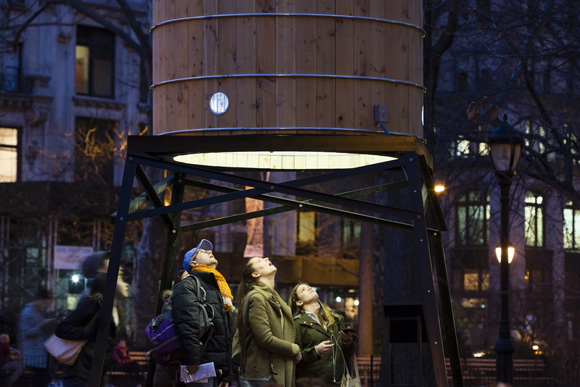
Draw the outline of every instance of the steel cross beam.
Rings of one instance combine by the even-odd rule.
[[[298,187],[316,182],[318,177],[322,181],[328,181],[349,176],[354,176],[371,171],[377,171],[394,168],[398,168],[402,165],[396,160],[353,169],[341,173],[335,172],[324,175],[295,180],[283,183],[273,183],[219,172],[205,168],[189,167],[174,163],[162,165],[159,161],[134,157],[132,159],[142,165],[170,169],[176,172],[242,185],[256,187],[251,189],[226,194],[170,206],[141,211],[137,213],[130,214],[129,219],[135,220],[192,208],[217,204],[250,197],[255,198],[262,194],[276,192],[294,196],[301,197],[352,208],[407,218],[414,215],[413,211],[406,210],[349,198],[341,198],[334,195],[303,189]]]
[[[441,328],[437,305],[450,314],[445,320],[443,325],[447,331],[453,321],[450,301],[441,303],[441,297],[449,298],[446,274],[441,272],[444,265],[440,231],[445,229],[441,212],[434,194],[432,178],[428,165],[430,160],[421,145],[408,139],[391,139],[387,142],[381,138],[372,139],[327,137],[329,142],[322,145],[322,151],[385,154],[396,154],[400,157],[395,160],[363,167],[347,169],[281,183],[274,183],[237,176],[209,168],[193,167],[167,160],[168,156],[190,148],[187,144],[196,149],[225,151],[256,147],[256,143],[251,136],[245,136],[241,144],[232,139],[225,139],[219,143],[207,137],[195,138],[181,137],[179,142],[163,137],[156,138],[130,138],[116,222],[103,309],[107,317],[99,327],[98,338],[89,386],[95,387],[99,386],[110,319],[126,226],[126,222],[155,216],[163,216],[168,230],[187,231],[303,208],[371,223],[403,228],[414,233],[419,243],[419,252],[422,269],[422,282],[426,292],[423,303],[426,317],[437,320],[428,324],[428,334],[434,358],[435,377],[439,387],[446,383],[441,337]],[[281,204],[277,207],[246,214],[240,214],[180,227],[176,214],[183,210],[250,197],[260,200]],[[383,186],[365,188],[333,195],[302,188],[307,185],[360,176],[366,173],[394,170],[403,170],[407,179]],[[153,185],[143,171],[142,166],[170,170],[181,177],[180,186],[191,185],[223,193],[219,196],[185,203],[181,202],[183,196],[172,201],[171,205],[165,206],[158,195],[176,182],[171,176]],[[367,194],[408,187],[411,210],[364,201],[356,199]],[[288,136],[267,139],[269,148],[262,144],[260,149],[281,150],[306,150],[311,146],[298,139]],[[253,188],[245,190],[193,180],[185,179],[186,174],[232,184],[242,184]],[[138,179],[146,193],[131,201],[133,179]],[[305,199],[295,200],[269,195],[272,191]],[[446,333],[448,344],[457,347],[456,335]],[[453,371],[456,386],[462,386],[461,372]],[[450,353],[452,368],[460,363],[454,350]],[[408,219],[409,223],[397,222],[384,217],[391,216]],[[137,211],[148,200],[156,208]],[[428,228],[427,219],[434,219],[438,228]],[[434,287],[433,268],[437,271],[438,286]],[[429,243],[431,238],[435,250],[431,257]],[[350,211],[328,206],[328,204],[353,209]]]

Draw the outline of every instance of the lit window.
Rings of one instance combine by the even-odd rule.
[[[474,272],[465,272],[463,275],[463,285],[465,291],[487,291],[489,288],[489,273],[480,271],[476,271]]]
[[[317,240],[317,213],[313,211],[298,211],[296,217],[297,221],[296,228],[297,232],[296,251],[296,255],[306,255],[315,253]]]
[[[574,250],[580,250],[580,209],[576,208],[568,207],[564,209],[563,216],[563,243],[565,249]],[[571,202],[566,205],[571,206]]]
[[[525,198],[525,232],[526,246],[533,247],[543,247],[544,243],[543,228],[544,230],[543,203],[543,197],[532,192],[528,191]]]
[[[479,145],[479,150],[478,148],[479,155],[484,156],[490,155],[489,154],[489,150],[488,146],[486,142],[480,142]]]
[[[114,98],[114,81],[115,35],[109,31],[103,29],[84,26],[77,26],[76,63],[75,89],[77,94],[81,94],[101,97]]]
[[[470,152],[470,142],[467,140],[458,140],[457,145],[456,156],[460,157],[468,155]]]
[[[471,191],[458,197],[456,209],[457,220],[456,237],[457,235],[456,244],[459,246],[483,246],[487,245],[489,233],[488,221],[490,217],[489,195],[479,191]]]
[[[570,124],[564,123],[564,129],[565,137],[563,141],[566,150],[566,154],[568,154],[572,161],[573,165],[577,165],[579,162],[580,144],[579,137],[574,133],[574,129],[570,127]]]
[[[316,213],[312,211],[303,211],[298,213],[298,240],[304,242],[311,242],[315,240],[316,224]]]
[[[464,276],[464,290],[469,291],[475,291],[479,290],[479,277],[478,273],[465,273]]]
[[[537,125],[533,124],[531,121],[527,121],[525,125],[525,145],[527,149],[530,149],[540,154],[544,153],[546,149],[544,143],[546,135],[546,131],[544,127]]]
[[[15,182],[18,180],[18,130],[14,128],[0,128],[0,183]]]

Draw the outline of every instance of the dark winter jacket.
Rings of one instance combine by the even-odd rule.
[[[345,357],[350,357],[354,353],[355,345],[355,341],[347,345],[343,343],[339,332],[346,328],[344,318],[337,312],[333,310],[334,322],[327,331],[306,313],[302,312],[294,317],[294,324],[296,333],[295,342],[301,347],[302,359],[297,366],[297,379],[303,377],[316,377],[321,379],[329,386],[340,384],[344,370]],[[332,353],[320,356],[315,350],[315,346],[321,342],[328,340],[335,344]],[[333,355],[335,364],[333,367]]]
[[[97,296],[88,296],[81,298],[75,310],[70,313],[62,322],[58,324],[55,330],[55,335],[61,338],[71,340],[82,340],[87,339],[88,341],[84,346],[74,364],[70,366],[63,366],[63,378],[79,378],[88,382],[94,353],[97,331],[103,317],[100,312],[102,297],[99,293]],[[112,357],[112,352],[115,344],[115,326],[111,320],[106,350],[105,359],[101,386],[106,384],[105,372],[109,369]],[[100,313],[91,329],[87,329],[86,327],[96,313]]]
[[[231,383],[232,368],[231,361],[231,352],[232,336],[230,328],[229,317],[224,308],[224,302],[214,275],[207,272],[193,271],[191,275],[177,284],[173,293],[172,310],[174,321],[178,335],[182,354],[180,362],[183,365],[200,364],[213,362],[220,381],[223,380]],[[199,314],[196,309],[200,306],[196,301],[195,291],[196,287],[192,274],[200,279],[200,286],[206,290],[206,302],[213,310],[208,312],[213,314],[213,333],[209,341],[205,337],[199,338],[199,326],[198,322]],[[207,342],[204,352],[202,350],[202,345]]]

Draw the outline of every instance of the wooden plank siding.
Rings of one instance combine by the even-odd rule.
[[[237,23],[236,39],[237,55],[237,73],[242,74],[250,74],[256,71],[256,17],[241,17]],[[237,116],[238,126],[249,127],[254,127],[258,124],[256,122],[257,108],[256,104],[257,92],[257,83],[256,79],[248,78],[241,78],[236,81],[237,85],[236,92],[233,96],[238,103]],[[256,2],[250,1],[238,0],[237,5],[237,13],[252,13],[256,12]]]
[[[203,39],[204,27],[203,23],[188,23],[188,44],[189,66],[187,73],[183,76],[188,76],[195,77],[203,74]],[[203,126],[203,110],[204,98],[202,89],[192,84],[188,89],[189,108],[187,112],[183,112],[188,115],[188,124],[187,129],[194,128],[198,128]],[[203,0],[188,0],[188,12],[187,17],[198,15],[203,11]]]
[[[417,0],[398,0],[388,3],[377,0],[321,0],[316,2],[305,0],[258,1],[198,0],[155,0],[153,15],[156,26],[153,30],[154,64],[153,134],[189,130],[188,135],[204,135],[198,129],[235,128],[254,135],[263,127],[288,134],[308,131],[334,133],[342,130],[382,131],[373,120],[373,105],[387,105],[389,119],[387,125],[390,130],[422,136],[421,116],[423,93],[420,87],[396,82],[401,81],[422,85],[422,33],[419,29],[423,20],[421,2]],[[214,115],[209,108],[209,99],[217,90],[226,93],[230,100],[229,110],[224,115]],[[274,74],[268,78],[259,74]],[[396,24],[401,21],[412,25]]]
[[[336,64],[336,74],[341,75],[345,75],[354,74],[355,49],[354,34],[354,21],[351,19],[336,19],[336,53],[337,57]],[[355,127],[355,115],[353,107],[355,104],[355,81],[351,79],[345,79],[341,80],[337,80],[336,111],[336,126],[342,128],[351,128]],[[340,0],[336,2],[336,14],[353,15],[354,2],[347,0]]]

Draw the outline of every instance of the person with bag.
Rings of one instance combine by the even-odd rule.
[[[295,342],[301,347],[302,360],[297,367],[297,378],[314,377],[322,379],[327,386],[333,386],[340,385],[346,372],[346,358],[353,356],[355,349],[355,342],[356,336],[353,331],[346,326],[343,316],[320,301],[318,293],[312,287],[305,283],[299,283],[293,289],[290,296],[290,304],[294,318],[294,325],[296,333]]]
[[[70,365],[63,365],[62,382],[62,387],[84,387],[88,385],[89,377],[94,354],[98,327],[102,318],[101,306],[106,284],[106,274],[99,274],[91,284],[90,294],[80,300],[76,308],[61,322],[56,327],[55,334],[58,338],[76,341],[86,340],[74,362]],[[109,369],[115,344],[116,328],[118,324],[118,315],[114,306],[113,311],[113,318],[110,324],[101,384],[103,386],[107,385],[106,371]],[[123,279],[121,271],[118,278],[115,299],[115,303],[119,300],[128,298],[129,286]],[[93,319],[94,323],[90,324]]]
[[[244,268],[240,285],[238,291],[239,309],[236,322],[237,328],[237,337],[233,350],[240,365],[239,386],[262,386],[272,382],[288,387],[295,387],[295,364],[301,360],[300,347],[293,342],[295,336],[291,310],[274,289],[275,278],[277,269],[268,258],[260,258],[256,257],[249,260]]]
[[[173,288],[172,303],[172,309],[173,319],[179,342],[181,353],[180,364],[185,367],[186,372],[191,375],[196,373],[202,364],[213,362],[216,376],[208,378],[206,383],[193,382],[188,384],[193,386],[226,387],[230,385],[232,374],[231,351],[232,337],[228,313],[232,308],[232,296],[231,291],[223,275],[216,269],[218,262],[212,251],[213,247],[210,241],[203,239],[198,245],[184,255],[183,268],[189,273]],[[210,316],[211,325],[204,335],[199,333],[206,329],[199,324],[207,320],[202,318],[203,311],[199,308],[204,308],[206,313]],[[197,290],[205,291],[205,308],[201,303]],[[198,287],[195,278],[200,282]]]

